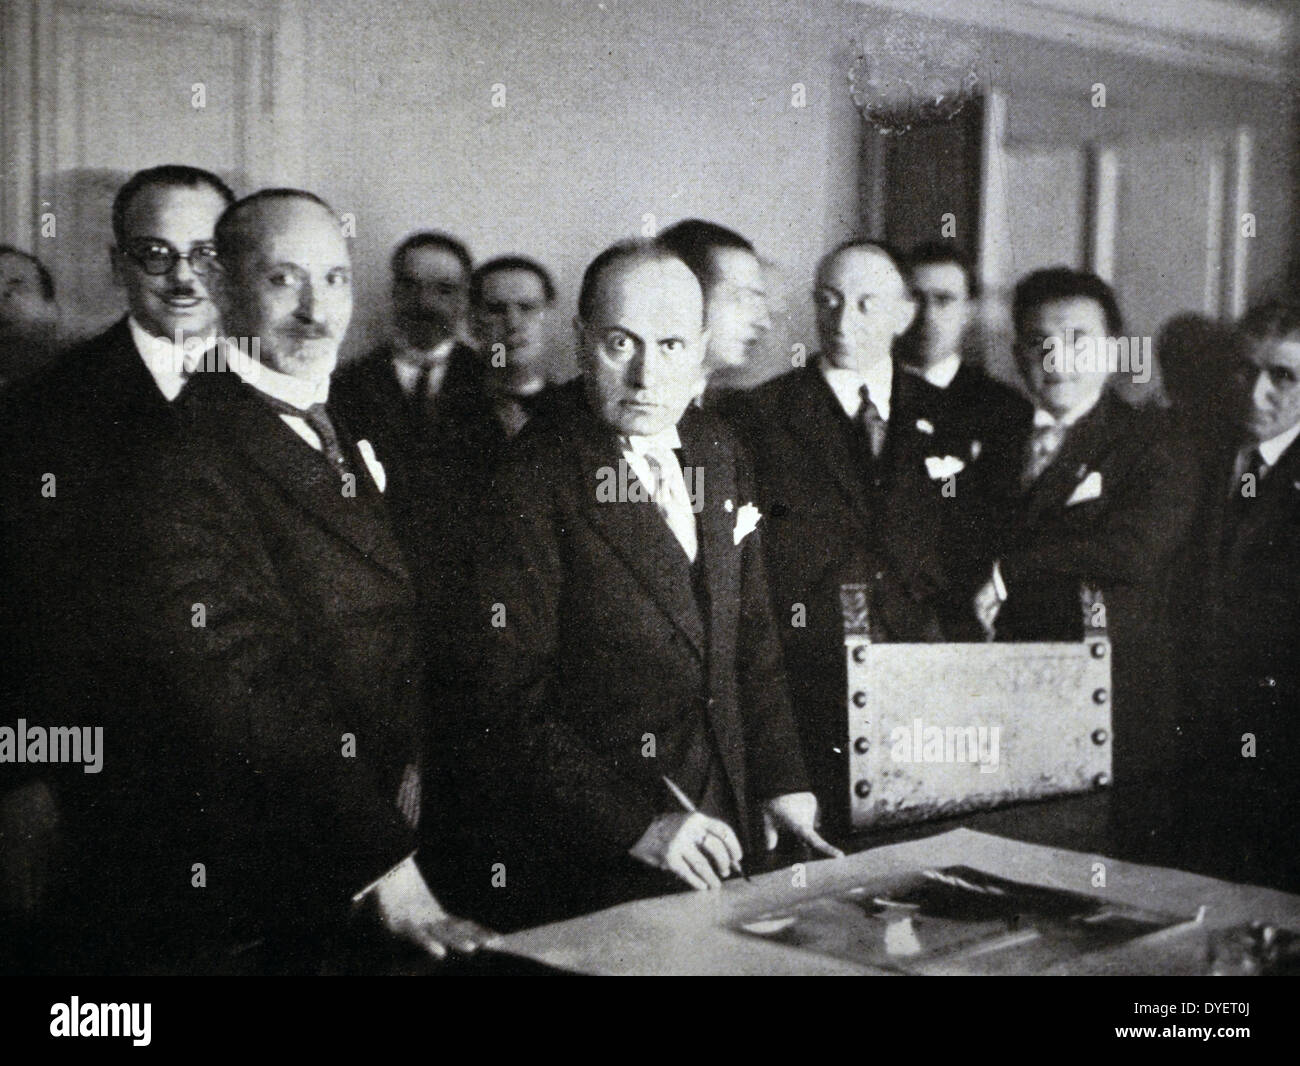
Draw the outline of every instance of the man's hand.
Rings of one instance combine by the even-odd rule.
[[[776,849],[780,830],[786,830],[822,854],[835,857],[843,857],[844,853],[821,837],[816,830],[817,800],[812,792],[801,792],[782,795],[769,800],[764,804],[763,813],[765,840],[768,851]]]
[[[743,854],[738,840],[728,823],[699,812],[678,812],[659,816],[630,850],[631,856],[651,866],[671,872],[698,890],[715,889],[721,887],[721,880],[737,869]]]
[[[371,890],[379,918],[385,929],[399,940],[416,944],[435,958],[444,958],[450,950],[467,955],[482,946],[488,946],[497,935],[468,920],[456,918],[447,914],[429,890],[412,857],[408,857],[377,882]]]

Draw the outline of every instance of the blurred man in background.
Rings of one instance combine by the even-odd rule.
[[[9,245],[0,245],[0,387],[44,367],[58,351],[59,308],[53,279],[49,271],[38,258]]]
[[[658,241],[677,255],[695,274],[704,291],[709,338],[705,362],[712,398],[741,381],[758,356],[763,341],[771,326],[763,267],[751,242],[736,232],[716,223],[697,219],[688,219],[675,224],[659,236]]]

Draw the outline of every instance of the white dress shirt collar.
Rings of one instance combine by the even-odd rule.
[[[1079,421],[1092,411],[1100,401],[1101,393],[1059,416],[1055,415],[1043,407],[1035,407],[1033,418],[1033,426],[1040,428],[1049,428],[1056,427],[1069,428]]]
[[[651,436],[623,435],[620,438],[623,448],[632,452],[637,455],[643,455],[650,450],[673,450],[681,447],[680,437],[676,425],[672,425]]]
[[[1300,434],[1300,422],[1290,429],[1266,441],[1261,442],[1256,446],[1268,468],[1274,467],[1283,455]]]
[[[245,382],[261,392],[291,406],[304,410],[316,404],[322,404],[328,401],[330,380],[328,376],[318,381],[307,380],[278,372],[265,364],[235,357],[228,358],[227,365]]]
[[[456,337],[445,338],[432,348],[427,350],[415,348],[403,335],[397,334],[394,345],[394,362],[419,367],[444,362],[449,358],[456,344]]]
[[[821,364],[821,373],[849,418],[856,418],[861,406],[860,388],[864,384],[882,419],[887,422],[890,416],[890,406],[892,387],[893,363],[889,360],[883,360],[861,373],[856,370],[836,367],[824,359]]]
[[[947,389],[952,383],[960,369],[962,361],[960,354],[953,354],[925,368],[917,368],[905,365],[906,370],[921,377],[930,384],[941,389]]]
[[[173,339],[155,336],[147,331],[132,315],[126,320],[135,347],[161,394],[170,402],[175,400],[183,389],[189,374],[201,360],[210,342],[202,342],[195,339],[183,345],[177,345]]]

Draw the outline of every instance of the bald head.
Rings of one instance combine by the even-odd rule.
[[[684,262],[664,250],[644,245],[618,245],[596,259],[586,273],[576,326],[581,364],[589,400],[599,417],[618,432],[629,435],[651,435],[676,424],[703,384],[703,361],[707,337],[703,329],[704,301],[699,282]]]
[[[265,190],[232,205],[217,223],[216,238],[221,269],[217,296],[226,333],[237,338],[258,338],[262,361],[275,371],[312,381],[327,379],[336,365],[338,349],[348,327],[352,310],[351,256],[334,213],[322,199],[300,190]]]
[[[823,259],[818,268],[814,295],[818,332],[823,354],[833,365],[860,371],[890,358],[893,341],[907,329],[916,310],[903,273],[896,258],[886,247],[869,242],[855,242],[838,248]]]

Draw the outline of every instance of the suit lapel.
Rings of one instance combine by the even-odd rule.
[[[89,380],[103,383],[92,401],[97,405],[104,404],[120,412],[120,423],[126,425],[135,425],[172,417],[171,405],[159,390],[133,340],[127,319],[123,318],[104,335],[104,347],[89,375]]]
[[[815,365],[797,373],[795,402],[786,404],[782,413],[790,433],[804,442],[806,455],[816,461],[818,457],[850,506],[864,524],[870,526],[872,519],[861,461],[849,446],[848,435],[844,430],[845,415],[838,401]]]
[[[391,533],[382,503],[369,481],[370,475],[350,434],[345,443],[356,477],[356,496],[344,496],[339,478],[317,452],[286,425],[276,412],[258,398],[255,390],[231,374],[203,375],[203,395],[195,394],[196,416],[216,426],[217,432],[234,442],[250,464],[264,472],[284,493],[331,531],[347,540],[372,562],[404,577],[407,572],[401,553]]]
[[[1071,429],[1056,456],[1029,489],[1026,498],[1028,521],[1032,522],[1046,510],[1063,507],[1076,487],[1088,472],[1096,468],[1116,433],[1118,414],[1115,405],[1119,402],[1107,391],[1090,412]]]
[[[1225,556],[1233,566],[1240,561],[1239,557],[1244,548],[1268,540],[1270,536],[1300,504],[1300,446],[1293,442],[1273,469],[1268,471],[1258,484],[1255,501],[1244,501],[1220,508],[1226,514],[1228,543]],[[1226,498],[1226,490],[1220,490],[1220,502]],[[1231,476],[1230,472],[1220,483],[1227,484]],[[1236,454],[1234,450],[1230,463],[1235,464]]]
[[[652,502],[619,498],[612,500],[597,498],[601,486],[613,484],[632,490],[637,478],[623,458],[615,435],[586,410],[575,411],[572,438],[580,467],[579,502],[596,529],[600,531],[607,543],[671,620],[681,630],[703,660],[707,644],[703,618],[694,594],[688,557]]]
[[[742,550],[735,543],[734,532],[740,507],[751,501],[738,497],[734,454],[720,441],[710,436],[696,409],[691,408],[680,423],[683,459],[695,472],[690,488],[698,492],[703,505],[698,515],[701,557],[708,594],[709,653],[708,657],[709,683],[707,712],[717,749],[734,795],[738,811],[745,811],[747,800],[743,727],[733,701],[722,698],[734,674],[737,656],[744,652],[736,647],[739,624]]]
[[[710,648],[716,651],[722,642],[734,636],[736,605],[739,599],[739,553],[734,542],[733,532],[739,507],[748,502],[737,498],[733,463],[722,461],[722,444],[706,437],[692,408],[683,419],[680,428],[684,465],[690,468],[689,488],[698,493],[702,505],[697,518],[701,557],[710,604]],[[725,657],[715,654],[711,661],[716,664]]]

